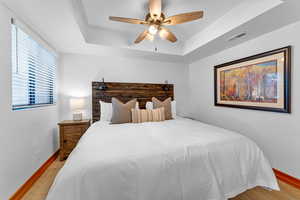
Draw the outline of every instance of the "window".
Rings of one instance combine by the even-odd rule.
[[[12,22],[12,106],[13,110],[28,108],[47,105],[55,103],[55,92],[56,70],[56,66],[57,64],[55,55],[51,53],[37,42],[29,35],[18,26]]]

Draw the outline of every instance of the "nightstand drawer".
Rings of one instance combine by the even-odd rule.
[[[64,139],[63,137],[64,141],[64,146],[65,144],[66,143],[77,143],[81,137],[84,133],[83,131],[83,133],[79,132],[78,133],[76,132],[72,133],[65,133],[64,135]]]
[[[64,140],[64,142],[63,147],[66,152],[70,152],[76,147],[77,143],[78,142],[80,138],[76,139],[78,140],[73,139],[69,139],[68,141],[68,139]]]
[[[65,135],[66,134],[80,133],[84,133],[87,129],[88,127],[85,125],[82,125],[78,126],[67,126],[63,127]]]

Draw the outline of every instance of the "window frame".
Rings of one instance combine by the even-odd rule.
[[[52,47],[51,48],[45,40],[44,40],[38,35],[21,22],[12,18],[11,21],[11,52],[13,55],[13,52],[14,48],[15,48],[16,52],[15,53],[16,57],[14,58],[11,54],[11,90],[12,88],[11,97],[11,107],[13,111],[24,110],[44,107],[55,106],[56,106],[57,102],[57,78],[58,58],[58,54],[54,51]],[[27,85],[28,90],[27,93],[29,98],[28,100],[28,104],[26,104],[14,105],[14,101],[13,97],[14,93],[13,91],[14,77],[13,79],[14,73],[14,63],[18,65],[18,52],[17,54],[18,48],[18,41],[17,34],[15,38],[13,36],[13,28],[16,28],[16,32],[19,29],[29,36],[31,40],[32,40],[37,43],[39,47],[46,51],[54,57],[55,61],[55,67],[53,68],[54,72],[49,74],[47,78],[49,78],[53,75],[55,76],[49,80],[50,85],[49,88],[53,87],[52,88],[52,91],[50,88],[48,98],[49,96],[49,102],[45,103],[37,103],[33,102],[30,98],[32,97],[30,86],[30,84]],[[34,94],[34,98],[38,98],[38,95]],[[35,87],[38,85],[35,81],[34,85]],[[15,42],[16,46],[16,47],[12,47]],[[28,74],[28,78],[30,82],[29,76]],[[12,60],[15,59],[17,60]],[[29,65],[28,68],[29,70]]]

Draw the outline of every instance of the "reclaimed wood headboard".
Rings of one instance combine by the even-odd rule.
[[[104,90],[99,89],[103,82],[92,82],[92,112],[93,122],[100,121],[100,100],[106,102],[110,103],[113,96],[114,97],[125,103],[134,98],[136,98],[139,103],[139,107],[143,109],[146,105],[146,102],[151,100],[152,97],[156,97],[162,101],[170,97],[174,100],[174,84],[161,84],[139,83],[131,83],[109,82],[105,82],[106,89]]]

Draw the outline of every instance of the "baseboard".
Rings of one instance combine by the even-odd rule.
[[[58,156],[59,150],[58,150],[33,174],[25,183],[21,186],[9,200],[20,200],[32,186],[40,177],[52,163],[56,160]]]
[[[298,179],[287,174],[280,171],[276,169],[273,169],[273,170],[275,174],[276,178],[282,181],[299,189],[300,189],[300,179]]]

